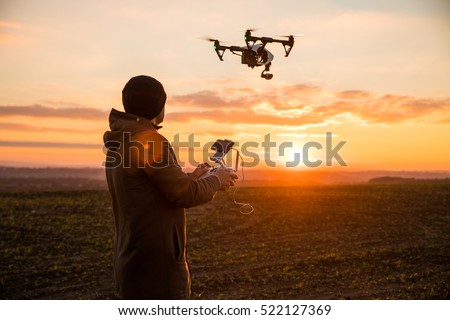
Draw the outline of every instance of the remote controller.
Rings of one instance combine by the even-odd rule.
[[[217,170],[222,167],[230,168],[229,169],[235,171],[231,168],[226,166],[226,165],[223,159],[225,156],[231,149],[235,143],[233,141],[225,139],[223,140],[219,139],[211,146],[211,150],[215,151],[215,154],[209,159],[220,165],[218,166],[214,167],[208,164],[209,163],[204,163],[204,165],[211,168],[209,171],[202,175],[199,179],[205,178],[206,177],[212,174]]]

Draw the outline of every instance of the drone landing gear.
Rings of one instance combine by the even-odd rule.
[[[265,65],[265,69],[262,71],[261,76],[263,78],[267,80],[269,80],[273,78],[273,74],[268,73],[269,70],[270,72],[270,69],[271,63],[269,63]]]

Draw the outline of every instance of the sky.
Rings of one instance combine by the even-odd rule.
[[[259,143],[251,150],[263,159],[269,155],[282,167],[299,153],[304,157],[304,145],[319,143],[323,148],[310,148],[309,158],[324,161],[320,168],[325,167],[326,133],[331,131],[333,146],[344,143],[338,151],[347,167],[334,160],[331,167],[342,170],[450,170],[450,2],[446,0],[353,1],[349,0],[209,1],[159,1],[137,0],[126,1],[0,0],[0,165],[25,166],[77,166],[100,167],[103,160],[102,139],[104,131],[108,130],[108,114],[112,107],[122,111],[121,91],[128,79],[139,74],[151,75],[161,81],[167,93],[166,118],[160,131],[170,142],[177,135],[183,142],[192,133],[201,145],[219,138],[233,140],[242,145],[247,142]],[[253,35],[276,37],[280,35],[299,34],[289,57],[285,57],[282,45],[270,44],[266,47],[275,55],[271,70],[275,77],[269,81],[262,79],[258,68],[252,69],[240,63],[240,58],[227,51],[220,62],[211,43],[200,39],[205,36],[219,39],[226,45],[244,45],[243,36],[247,28],[257,28]],[[277,146],[267,151],[261,145],[268,133]],[[279,147],[284,141],[293,144],[281,155]],[[303,162],[290,170],[310,170]],[[262,160],[258,168],[267,168]],[[181,160],[187,156],[181,149]]]

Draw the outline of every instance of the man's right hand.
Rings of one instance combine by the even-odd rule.
[[[234,170],[230,168],[224,167],[219,167],[213,174],[217,176],[219,178],[221,185],[220,190],[226,190],[235,185],[235,180],[239,178],[238,177]]]

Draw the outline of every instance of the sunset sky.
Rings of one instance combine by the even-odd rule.
[[[326,132],[333,132],[333,143],[347,141],[339,153],[349,165],[341,170],[450,170],[450,2],[446,0],[363,0],[195,1],[176,1],[0,0],[0,165],[27,166],[79,166],[99,167],[104,157],[102,150],[102,133],[108,129],[108,114],[112,107],[122,111],[121,90],[130,77],[140,74],[152,75],[162,82],[167,92],[166,119],[160,132],[171,141],[177,132],[184,141],[192,132],[201,143],[227,137],[242,144],[251,141],[261,143],[269,132],[275,143],[292,142],[293,146],[283,157],[274,150],[271,156],[280,164],[293,159],[293,153],[300,152],[305,143],[313,141],[324,145]],[[219,61],[211,43],[199,39],[205,36],[217,38],[229,45],[244,45],[243,35],[247,28],[258,28],[253,35],[268,36],[299,34],[289,57],[285,58],[282,45],[271,44],[267,47],[275,56],[271,69],[275,77],[269,81],[260,78],[261,69],[251,69],[240,63],[240,58],[226,51],[223,62]],[[323,149],[312,152],[313,159],[324,159]],[[254,148],[254,152],[264,157],[264,148]],[[306,169],[301,165],[295,169]]]

